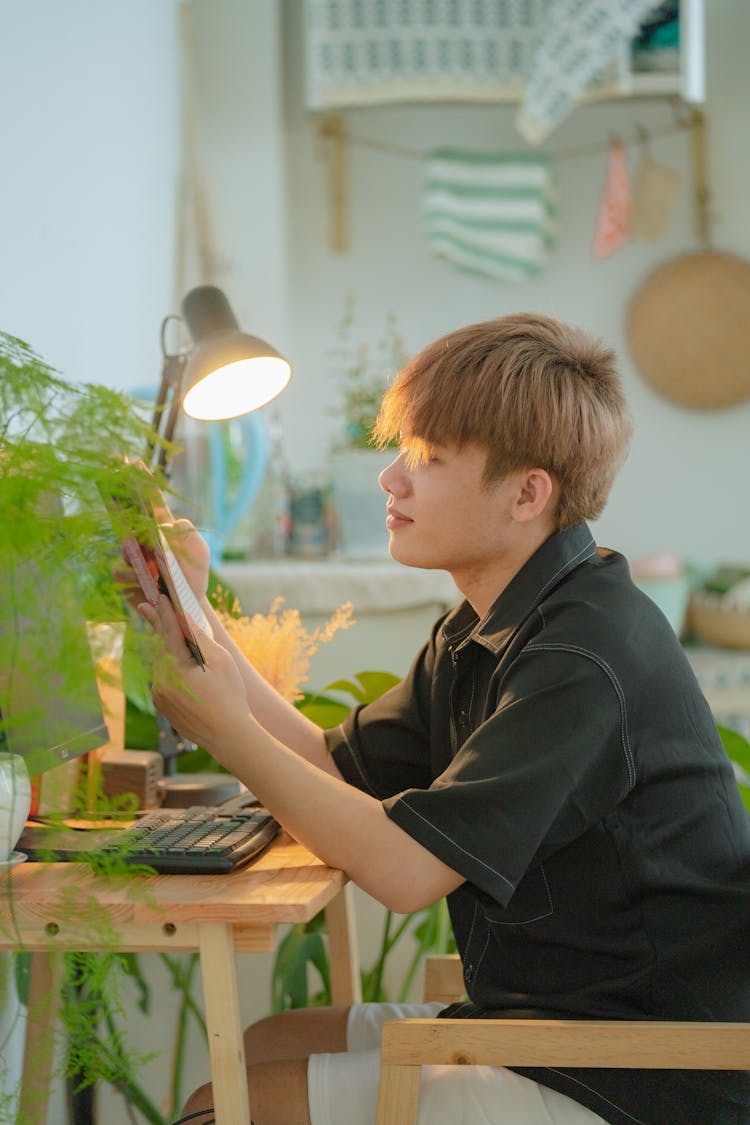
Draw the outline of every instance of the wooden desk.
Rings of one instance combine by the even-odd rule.
[[[31,950],[35,955],[30,1008],[39,1012],[33,1001],[54,998],[54,966],[61,951],[198,951],[200,959],[217,1125],[250,1125],[241,1020],[239,1012],[235,952],[272,951],[276,924],[308,921],[323,907],[327,913],[333,997],[336,1003],[350,1003],[359,998],[359,974],[354,943],[351,905],[343,873],[328,867],[283,833],[260,857],[243,870],[227,876],[94,877],[82,864],[23,863],[0,877],[0,950]],[[36,1091],[23,1090],[22,1103],[26,1111],[31,1100],[37,1121],[44,1122],[47,1098],[39,1099],[38,1053],[44,1037],[48,1054],[53,1008],[48,1022],[37,1017],[37,1028],[27,1031],[26,1056],[37,1060]]]

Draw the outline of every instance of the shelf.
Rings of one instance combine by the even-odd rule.
[[[404,567],[388,558],[353,561],[333,557],[317,559],[299,559],[285,558],[222,563],[217,572],[238,597],[245,613],[266,612],[275,598],[282,597],[287,607],[298,609],[301,614],[330,614],[344,602],[352,601],[355,614],[391,612],[425,606],[436,606],[438,611],[456,603],[461,597],[450,576],[444,571]]]

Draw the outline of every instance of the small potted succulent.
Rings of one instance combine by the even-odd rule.
[[[372,444],[371,433],[382,397],[393,377],[406,361],[403,342],[394,316],[389,314],[383,334],[375,346],[353,342],[354,302],[349,298],[339,329],[339,342],[333,353],[340,397],[334,412],[340,421],[339,436],[331,453],[329,464],[334,502],[339,524],[339,546],[342,557],[361,559],[383,557],[387,552],[387,536],[385,528],[385,501],[378,484],[378,475],[395,457],[395,446],[379,449]]]

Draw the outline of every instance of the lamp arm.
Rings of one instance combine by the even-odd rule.
[[[182,378],[188,358],[186,354],[164,354],[160,385],[152,418],[152,427],[164,442],[170,442],[174,435],[181,399]],[[164,445],[160,445],[157,460],[158,467],[166,473],[167,467],[168,451]],[[148,442],[144,461],[150,468],[154,455],[154,442]]]

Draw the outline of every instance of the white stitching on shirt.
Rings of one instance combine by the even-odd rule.
[[[471,690],[468,706],[468,717],[471,717],[476,684],[476,667],[472,667]]]
[[[411,812],[422,820],[438,833],[451,843],[452,845],[498,877],[512,889],[514,885],[507,878],[498,871],[466,849],[439,828],[432,822],[417,810],[411,806],[403,795],[399,799]]]
[[[446,628],[448,621],[445,622],[442,627],[443,636],[448,646],[456,646],[479,626],[479,622],[475,619],[454,634],[449,634]]]
[[[466,943],[467,952],[470,947],[472,937],[478,912],[478,903],[475,898],[471,925]]]
[[[634,1117],[619,1105],[605,1096],[598,1090],[593,1087],[589,1086],[581,1080],[576,1078],[566,1071],[550,1067],[545,1067],[542,1069],[549,1070],[551,1073],[559,1075],[591,1092],[603,1101],[617,1110],[637,1125],[648,1125],[648,1123],[639,1118]]]
[[[489,926],[486,926],[485,931],[486,935],[484,945],[477,961],[476,962],[472,976],[475,981],[489,945],[491,933]]]
[[[491,919],[485,915],[485,919],[489,926],[498,925],[514,926],[530,924],[538,920],[548,917],[554,913],[554,907],[548,882],[543,863],[540,868],[547,895],[549,908],[546,912],[531,918],[515,921],[506,922],[499,919]]]
[[[634,757],[629,742],[626,718],[626,702],[623,689],[614,671],[606,661],[594,653],[581,647],[560,642],[561,643],[536,644],[532,643],[526,646],[523,652],[542,651],[569,651],[586,657],[590,659],[605,671],[616,692],[620,706],[620,729],[622,746],[627,763],[631,787],[636,784],[636,771]]]
[[[541,600],[548,589],[554,583],[558,576],[567,570],[572,569],[577,560],[582,556],[590,557],[596,553],[594,541],[591,537],[588,542],[570,559],[568,560],[554,573],[537,594],[532,602],[529,612],[533,610],[537,602]],[[493,643],[487,638],[482,637],[482,641],[490,650],[496,654],[499,652],[500,646]]]
[[[595,546],[593,538],[590,538],[588,542],[569,560],[560,567],[551,577],[538,593],[537,598],[541,598],[550,586],[560,574],[572,565],[581,556],[586,552],[590,555],[595,554]]]

